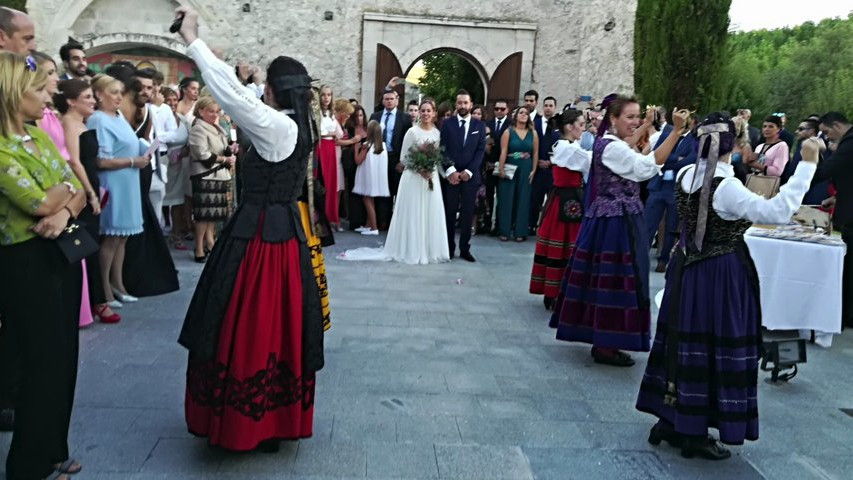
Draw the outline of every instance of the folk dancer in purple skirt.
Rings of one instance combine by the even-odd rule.
[[[800,205],[815,172],[821,142],[815,138],[803,142],[802,160],[789,181],[774,198],[768,200],[749,191],[734,175],[730,160],[734,142],[735,126],[727,114],[715,113],[707,117],[698,129],[700,147],[697,164],[681,169],[677,176],[676,193],[679,215],[682,219],[682,236],[667,269],[665,291],[659,314],[656,334],[636,405],[638,410],[655,415],[660,420],[650,431],[649,442],[655,444],[665,441],[680,449],[684,457],[698,456],[715,460],[728,458],[732,453],[720,444],[736,445],[758,438],[757,371],[761,341],[761,316],[757,273],[742,235],[753,223],[786,224]],[[708,433],[709,427],[719,430],[719,441]]]
[[[606,110],[593,150],[592,169],[584,196],[585,214],[575,251],[566,269],[550,325],[557,328],[557,339],[592,344],[592,355],[596,363],[618,366],[632,366],[635,360],[620,350],[648,351],[650,343],[649,259],[647,235],[644,225],[639,183],[658,174],[685,127],[688,111],[674,111],[674,131],[656,150],[647,155],[639,154],[634,147],[636,140],[652,125],[654,108],[649,108],[644,122],[641,127],[640,107],[635,99],[614,94],[605,98],[602,105]]]

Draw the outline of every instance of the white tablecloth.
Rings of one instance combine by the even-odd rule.
[[[831,345],[831,335],[841,332],[843,259],[846,251],[845,246],[835,246],[751,236],[749,230],[744,237],[759,274],[763,325],[770,330],[800,330],[801,336],[806,339],[812,329],[822,334],[817,336],[817,342],[825,347]]]

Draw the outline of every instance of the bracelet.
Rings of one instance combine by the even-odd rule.
[[[130,157],[130,168],[133,168],[134,166],[134,158],[132,157]]]
[[[64,206],[63,208],[68,211],[70,220],[71,219],[76,219],[72,211],[68,206]]]

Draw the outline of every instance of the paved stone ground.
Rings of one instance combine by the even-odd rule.
[[[638,366],[625,370],[593,364],[588,347],[557,342],[539,298],[527,294],[533,242],[503,244],[491,238],[474,237],[475,265],[464,262],[419,267],[390,263],[350,263],[334,259],[336,254],[353,246],[378,245],[379,240],[346,233],[326,252],[333,307],[333,329],[327,334],[326,367],[318,376],[314,438],[285,445],[278,454],[234,454],[210,448],[186,432],[182,409],[186,354],[175,341],[200,269],[183,254],[176,256],[184,290],[123,309],[124,321],[116,326],[97,325],[81,333],[81,363],[71,439],[75,457],[86,465],[80,480],[205,479],[543,479],[841,479],[853,476],[853,419],[839,409],[853,407],[853,337],[839,337],[829,351],[809,345],[809,360],[793,383],[776,386],[760,381],[761,441],[736,449],[733,459],[720,463],[682,459],[674,449],[650,446],[645,440],[653,419],[632,409],[646,357],[637,354]],[[652,274],[653,290],[662,289],[663,275]],[[0,435],[0,453],[8,450],[9,434]]]

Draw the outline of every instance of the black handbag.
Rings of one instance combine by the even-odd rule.
[[[584,211],[582,200],[583,196],[583,190],[579,188],[561,188],[556,191],[556,199],[559,203],[559,220],[565,223],[578,223],[583,221]]]
[[[72,221],[56,239],[57,245],[70,264],[74,264],[95,253],[99,250],[99,245],[92,237],[84,227],[83,223],[76,221]]]

